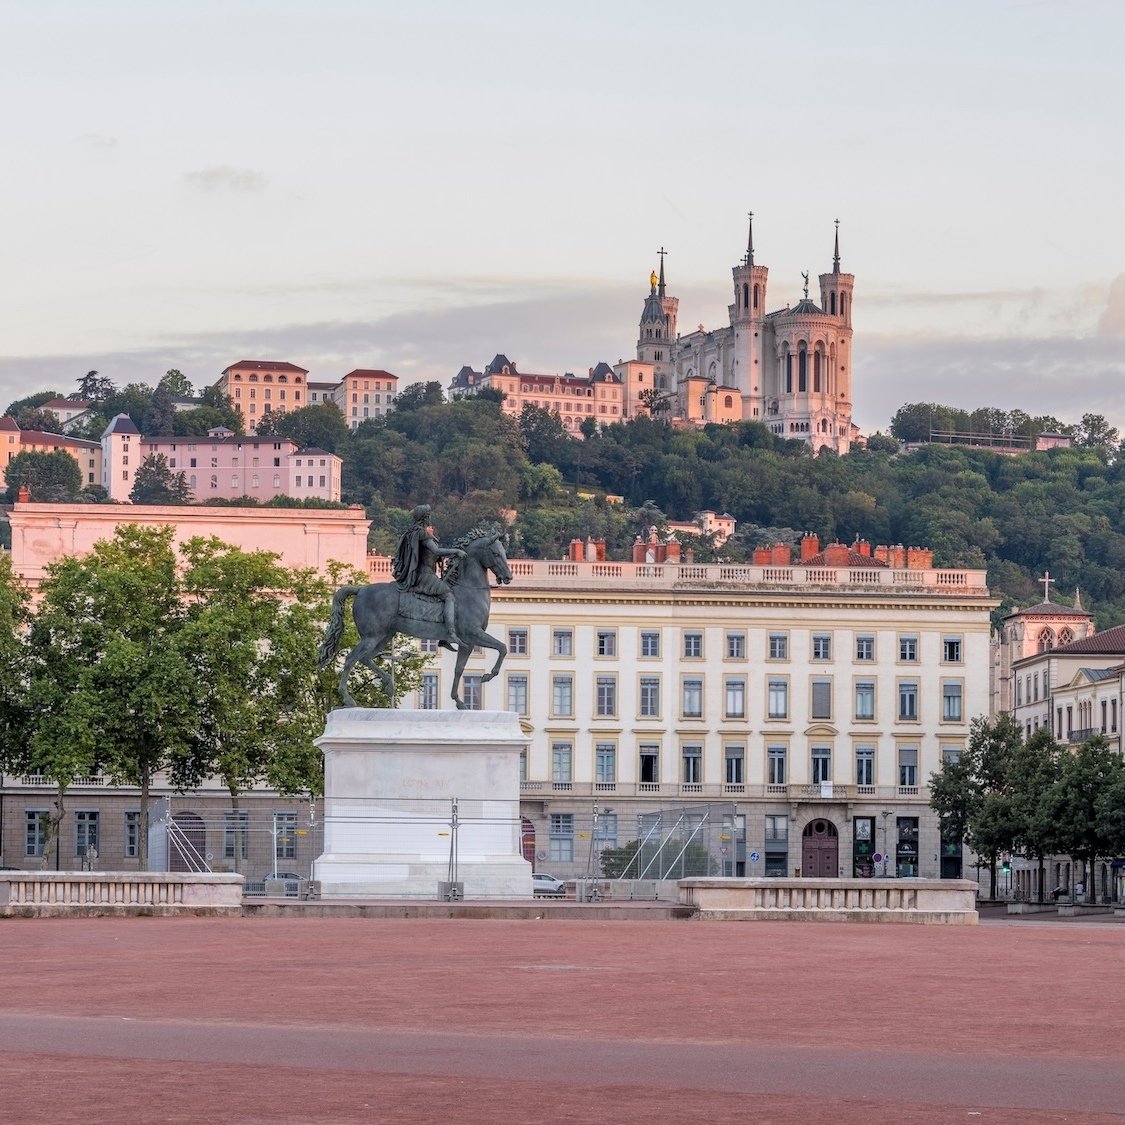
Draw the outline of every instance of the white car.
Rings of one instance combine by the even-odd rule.
[[[533,876],[533,892],[535,896],[543,896],[562,897],[565,891],[565,882],[547,873],[535,872]]]

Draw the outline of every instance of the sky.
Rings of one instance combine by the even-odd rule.
[[[494,0],[305,0],[0,0],[0,404],[48,388],[68,394],[85,371],[152,385],[173,366],[202,388],[239,358],[287,359],[328,382],[356,367],[387,368],[407,383],[450,379],[464,363],[479,369],[500,351],[527,372],[574,372],[635,355],[637,324],[660,246],[682,331],[726,324],[732,269],[746,249],[746,212],[753,210],[756,261],[769,267],[769,309],[799,300],[802,274],[829,270],[837,218],[843,269],[855,275],[853,416],[864,432],[882,428],[905,401],[1016,408],[1074,423],[1090,411],[1125,429],[1125,224],[1120,201],[1125,165],[1121,115],[1125,5],[1116,0],[806,0],[802,2],[574,0],[562,5]]]

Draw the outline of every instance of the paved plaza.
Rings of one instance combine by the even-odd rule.
[[[0,923],[6,972],[0,1003],[0,1108],[8,1121],[623,1122],[1095,1122],[1125,1116],[1125,926],[995,922],[975,927],[666,921],[175,918],[12,920]]]

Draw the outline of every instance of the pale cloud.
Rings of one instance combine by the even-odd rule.
[[[1120,274],[1110,284],[1105,308],[1098,323],[1098,330],[1102,335],[1111,336],[1125,335],[1125,274]]]
[[[1009,410],[1019,408],[1032,415],[1051,414],[1063,422],[1077,422],[1085,412],[1101,414],[1118,427],[1125,425],[1125,364],[1117,341],[1093,335],[1071,338],[1032,336],[1019,339],[954,339],[924,340],[887,335],[864,338],[862,349],[857,348],[854,393],[856,423],[866,430],[884,429],[898,407],[909,402],[933,402],[968,409],[986,406]]]
[[[225,190],[239,192],[259,192],[264,190],[267,185],[267,179],[263,174],[252,169],[237,168],[230,165],[222,164],[184,174],[184,178],[187,183],[198,190],[208,192]]]
[[[96,151],[116,149],[120,144],[116,136],[93,133],[86,133],[75,138],[75,143],[85,148]]]

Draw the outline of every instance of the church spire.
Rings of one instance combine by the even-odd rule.
[[[839,232],[839,220],[835,219],[835,239],[833,263],[833,274],[840,274]]]
[[[749,222],[747,253],[745,257],[745,264],[748,266],[754,266],[754,260],[753,235],[752,227],[753,211],[748,212],[748,224]]]
[[[664,259],[667,252],[662,246],[658,253],[660,257],[660,263],[658,285],[658,295],[662,301],[666,294],[666,289],[664,263]]]
[[[1081,600],[1080,590],[1077,586],[1076,588],[1074,604],[1074,609],[1080,611],[1084,611]]]

